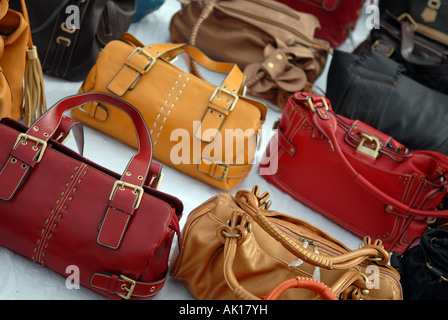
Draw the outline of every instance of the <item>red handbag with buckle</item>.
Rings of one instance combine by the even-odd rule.
[[[276,0],[285,4],[298,11],[312,14],[319,20],[321,27],[315,34],[316,38],[322,39],[328,41],[334,48],[340,45],[344,42],[348,35],[349,30],[353,30],[360,15],[362,6],[365,0],[352,0],[348,1],[338,0]]]
[[[152,144],[150,134],[139,111],[123,100],[106,94],[90,93],[69,97],[58,102],[28,129],[12,119],[5,118],[0,121],[0,245],[58,273],[64,275],[68,266],[77,266],[79,270],[79,284],[111,299],[143,299],[152,297],[162,289],[168,269],[168,262],[173,236],[180,231],[178,221],[182,215],[183,205],[179,200],[148,186],[158,179],[161,165],[152,165]],[[130,161],[122,175],[117,174],[90,161],[54,140],[70,127],[61,121],[63,112],[90,102],[98,102],[110,104],[126,112],[133,121],[140,145],[139,150]]]
[[[359,237],[368,236],[381,239],[386,249],[402,252],[414,238],[420,236],[434,218],[447,218],[448,211],[439,210],[446,200],[447,181],[445,177],[448,170],[448,157],[440,153],[421,150],[411,151],[394,139],[360,121],[348,119],[333,113],[330,103],[326,98],[306,93],[295,93],[287,103],[280,121],[276,125],[277,131],[271,139],[259,169],[265,179],[309,207],[332,220]],[[277,161],[277,171],[272,166]],[[272,174],[266,174],[269,168]]]

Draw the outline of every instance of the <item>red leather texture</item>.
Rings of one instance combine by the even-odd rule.
[[[89,93],[63,99],[55,105],[28,129],[10,119],[3,119],[0,123],[0,245],[1,245],[64,276],[68,266],[74,265],[79,268],[80,284],[111,299],[140,299],[151,298],[162,289],[167,271],[168,260],[173,237],[180,232],[178,221],[182,216],[183,205],[179,200],[147,186],[147,173],[160,171],[160,166],[154,166],[150,171],[152,150],[150,134],[142,117],[134,107],[120,99],[107,94]],[[122,175],[110,171],[76,153],[52,139],[54,132],[60,132],[62,115],[65,111],[93,101],[108,103],[121,109],[129,115],[134,123],[140,144],[139,152],[133,157]]]
[[[365,0],[352,0],[348,1],[340,0],[276,0],[285,4],[298,11],[312,14],[317,17],[321,25],[321,29],[315,32],[316,37],[327,41],[334,47],[340,46],[348,36],[348,31],[353,30],[361,13],[361,8]]]
[[[260,169],[270,166],[268,159],[278,156],[278,169],[275,174],[262,176],[267,180],[296,199],[342,226],[359,237],[369,236],[374,239],[380,239],[387,250],[403,251],[414,238],[421,235],[428,225],[428,219],[448,217],[448,211],[438,209],[446,198],[447,182],[445,176],[448,169],[448,157],[436,152],[416,150],[411,151],[394,139],[359,121],[351,120],[333,113],[328,99],[305,93],[296,93],[288,102],[267,151],[267,158],[261,162]]]

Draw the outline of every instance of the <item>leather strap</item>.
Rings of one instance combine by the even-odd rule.
[[[225,163],[219,162],[204,158],[202,158],[199,163],[197,167],[199,171],[204,173],[216,179],[221,180],[244,177],[248,175],[252,166],[252,164],[230,165]]]
[[[375,186],[351,165],[341,149],[339,142],[336,136],[337,125],[337,116],[332,112],[328,112],[328,119],[324,119],[320,117],[315,113],[313,114],[312,119],[316,127],[331,143],[335,152],[347,170],[353,177],[353,179],[357,182],[369,192],[385,203],[388,203],[387,207],[394,207],[396,211],[400,211],[408,216],[413,215],[422,217],[441,218],[445,218],[448,214],[448,210],[426,210],[414,209],[390,196]],[[308,93],[300,93],[306,97]],[[321,106],[315,106],[317,108],[321,108]]]
[[[10,200],[32,170],[40,161],[45,159],[45,152],[48,140],[54,135],[60,125],[62,116],[64,112],[84,104],[96,101],[112,105],[121,109],[130,116],[135,127],[139,143],[139,150],[129,163],[119,181],[117,181],[112,190],[109,205],[97,238],[98,243],[111,248],[118,248],[130,218],[138,207],[139,202],[143,194],[143,186],[147,178],[152,159],[152,142],[150,134],[143,117],[137,109],[125,101],[108,94],[92,92],[69,97],[60,101],[50,109],[30,127],[26,133],[19,135],[16,143],[11,152],[9,157],[0,172],[0,198],[4,200]]]
[[[241,70],[234,63],[220,62],[210,59],[197,48],[191,45],[183,44],[168,44],[155,44],[144,47],[136,47],[134,51],[130,54],[118,72],[107,86],[108,90],[116,95],[121,97],[136,86],[143,75],[150,71],[153,66],[161,59],[165,61],[169,61],[179,54],[185,52],[196,62],[208,69],[215,72],[227,74],[220,87],[216,88],[215,92],[211,95],[208,107],[194,136],[200,140],[209,143],[213,141],[222,124],[238,102],[239,96],[243,91],[246,78]],[[200,133],[211,130],[215,130],[215,134],[203,137]]]
[[[116,295],[124,299],[137,298],[149,298],[159,293],[162,289],[167,278],[165,277],[158,281],[152,282],[148,282],[136,281],[127,277],[120,275],[103,272],[93,273],[90,282],[92,287],[106,291],[111,294]]]

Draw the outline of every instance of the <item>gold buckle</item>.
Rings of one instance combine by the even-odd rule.
[[[36,142],[36,146],[32,147],[34,151],[37,151],[37,147],[40,143],[42,146],[38,158],[35,162],[35,163],[39,163],[40,162],[47,147],[47,142],[45,141],[26,134],[24,133],[20,133],[22,134],[19,134],[13,149],[15,149],[20,142],[21,139],[24,139],[23,144],[26,144],[27,140],[30,140]]]
[[[131,285],[129,289],[126,285],[127,284],[122,284],[121,287],[122,290],[126,290],[127,292],[127,294],[116,293],[118,295],[124,299],[128,300],[131,297],[136,284],[135,280],[133,280],[123,275],[120,275],[120,278],[130,283]]]
[[[371,50],[375,51],[377,46],[381,43],[381,39],[380,41],[379,39],[375,41],[371,46]],[[392,46],[387,53],[384,55],[389,58],[394,52],[395,50]]]
[[[413,29],[416,30],[418,29],[418,25],[409,13],[403,13],[396,19],[401,22],[402,20],[407,19],[411,24]]]
[[[362,139],[361,140],[356,150],[360,152],[370,156],[376,159],[378,156],[380,147],[380,143],[378,138],[368,135],[364,133],[361,133],[360,135]],[[372,149],[363,145],[365,141],[367,141],[371,143],[375,143],[376,145],[375,149]]]
[[[227,177],[229,170],[229,164],[223,163],[218,163],[217,161],[216,166],[213,175],[213,177],[221,181],[224,181]],[[218,166],[222,166],[226,168],[224,170],[221,177],[219,177],[215,176],[216,169]]]
[[[127,187],[135,190],[131,191],[135,194],[139,194],[136,202],[132,209],[136,210],[139,206],[144,192],[142,187],[138,186],[119,180],[115,181],[115,182],[110,195],[109,200],[111,200],[115,191],[118,186],[120,186],[120,190],[124,190]]]
[[[210,102],[213,103],[213,101],[215,98],[219,100],[220,98],[221,100],[221,92],[225,93],[225,94],[229,95],[229,99],[225,102],[227,103],[230,103],[230,97],[232,97],[233,98],[231,103],[230,106],[227,111],[232,111],[234,108],[239,98],[237,94],[231,92],[225,89],[220,87],[216,87],[210,99]],[[217,98],[217,96],[219,92],[219,96]]]
[[[438,10],[441,6],[442,2],[441,0],[428,0],[427,4],[427,8],[428,7],[432,9]]]
[[[146,56],[148,59],[148,61],[150,61],[147,66],[143,69],[145,73],[149,71],[155,63],[157,60],[157,59],[145,51],[140,47],[136,47],[130,55],[127,60],[129,61],[132,57],[136,53],[140,55],[142,54]]]

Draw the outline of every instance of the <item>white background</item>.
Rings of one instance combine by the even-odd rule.
[[[0,300],[37,299],[106,299],[86,288],[68,290],[65,285],[65,278],[10,251],[0,247]],[[356,249],[362,240],[348,232],[319,214],[314,212],[266,182],[257,172],[258,166],[254,166],[248,177],[236,189],[231,191],[232,195],[239,189],[251,190],[254,185],[259,185],[262,192],[269,191],[271,195],[272,205],[270,209],[297,217],[307,221],[322,229],[352,249]],[[181,223],[181,228],[185,224],[188,214],[203,202],[222,191],[214,188],[164,165],[164,178],[159,189],[178,198],[184,203],[184,213]],[[85,126],[85,146],[84,155],[95,162],[121,174],[135,151],[129,147],[116,141],[105,135]],[[180,9],[180,4],[175,0],[167,0],[160,9],[152,13],[139,22],[131,25],[129,32],[133,34],[145,45],[170,42],[169,25],[172,15]],[[45,76],[46,95],[49,108],[63,97],[76,94],[82,82],[70,82],[57,78]],[[165,287],[154,299],[194,299],[182,284],[172,278],[168,278]],[[369,31],[365,25],[366,12],[364,6],[363,14],[360,18],[351,39],[347,39],[339,49],[346,51],[352,51],[367,36]],[[276,119],[282,115],[270,108],[263,128],[270,129]],[[326,86],[326,76],[331,59],[330,55],[325,70],[316,83],[321,88],[325,90]],[[262,147],[259,152],[263,152],[268,139],[264,139]],[[73,141],[69,141],[68,145],[76,149]],[[172,243],[176,246],[176,237]]]

